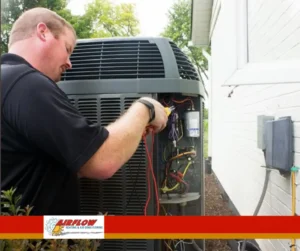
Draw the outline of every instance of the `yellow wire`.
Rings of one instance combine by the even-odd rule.
[[[164,148],[163,153],[163,160],[166,161],[167,161],[166,154],[166,150],[168,146],[167,144]]]
[[[190,152],[185,152],[177,155],[171,158],[169,161],[172,161],[186,155],[194,154],[195,156],[196,152],[194,151],[188,151]]]
[[[180,125],[181,135],[178,139],[179,142],[182,138],[183,136],[183,129],[182,122],[180,119]]]
[[[160,204],[165,214],[166,216],[167,214],[167,212],[165,208],[162,204]]]
[[[174,251],[173,250],[170,246],[165,240],[164,242],[165,244],[170,251]]]
[[[160,189],[164,192],[170,192],[175,190],[180,184],[181,183],[177,183],[176,185],[171,188],[168,188],[166,185],[162,188]],[[185,168],[183,173],[183,177],[184,177],[188,169],[192,163],[190,160]]]
[[[168,188],[166,184],[167,180],[167,178],[164,183],[165,187],[164,188],[160,188],[164,191],[162,192],[166,192],[170,191],[168,192],[175,190],[179,185],[179,183],[178,183],[174,186],[172,188]],[[183,177],[184,177],[188,169],[192,162],[188,162],[187,166],[185,168],[183,173]]]

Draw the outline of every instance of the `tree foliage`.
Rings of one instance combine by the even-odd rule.
[[[77,36],[77,38],[90,38],[92,34],[92,33],[91,29],[93,21],[89,16],[85,14],[81,16],[79,15],[72,15],[71,11],[70,10],[65,8],[59,11],[57,11],[57,13],[67,20],[74,28],[76,32]]]
[[[7,48],[10,31],[15,20],[25,11],[32,8],[37,7],[45,7],[55,11],[60,11],[66,8],[67,2],[66,0],[1,0],[1,52],[6,52]]]
[[[127,4],[113,5],[110,0],[95,0],[87,5],[85,14],[81,15],[72,15],[71,11],[67,7],[67,0],[1,0],[1,53],[7,52],[7,48],[9,36],[12,26],[16,19],[26,10],[36,7],[45,7],[55,11],[71,23],[76,31],[78,38],[124,37],[137,35],[139,32],[139,22],[134,13],[135,9],[134,4]]]
[[[173,40],[189,57],[193,64],[197,67],[198,73],[202,71],[207,69],[207,62],[206,58],[202,55],[202,48],[195,47],[189,45],[191,34],[191,0],[177,0],[169,11],[168,14],[169,23],[165,28],[161,36],[169,38]]]
[[[91,37],[123,37],[136,36],[139,32],[138,26],[139,22],[134,14],[134,5],[130,4],[126,4],[114,5],[108,0],[96,0],[87,6],[85,15],[91,22]]]

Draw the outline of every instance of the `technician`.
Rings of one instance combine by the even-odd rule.
[[[94,124],[80,114],[71,104],[66,95],[56,84],[60,79],[62,73],[71,67],[70,56],[76,44],[76,34],[72,26],[65,20],[54,12],[44,8],[34,8],[23,13],[13,25],[9,40],[9,52],[1,57],[1,124],[2,128],[1,141],[1,167],[2,171],[1,184],[1,190],[7,190],[13,187],[17,188],[17,194],[22,194],[21,207],[28,205],[33,206],[32,215],[74,215],[79,214],[79,203],[78,176],[96,179],[106,179],[112,177],[135,153],[147,125],[151,124],[156,134],[165,128],[167,121],[167,116],[162,105],[154,99],[144,97],[133,103],[126,113],[113,123],[106,127],[102,127]]]

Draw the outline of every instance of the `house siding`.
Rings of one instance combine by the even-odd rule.
[[[294,159],[294,165],[300,166],[300,83],[294,84],[273,84],[247,85],[235,87],[229,87],[223,85],[236,69],[236,35],[234,29],[236,21],[231,15],[234,11],[235,0],[227,0],[222,2],[222,6],[211,40],[212,51],[211,58],[211,92],[210,97],[212,101],[210,114],[211,118],[211,147],[212,167],[214,171],[231,200],[241,215],[252,215],[260,198],[264,183],[265,175],[263,151],[257,148],[257,115],[268,115],[277,117],[291,116],[293,121]],[[252,61],[266,62],[279,59],[295,59],[297,54],[300,59],[300,34],[295,25],[295,19],[299,23],[300,12],[295,12],[296,1],[263,0],[248,0],[252,3],[249,7],[249,30],[253,32],[249,39],[250,55]],[[259,215],[292,215],[291,181],[289,177],[282,177],[275,169],[271,173],[267,192],[262,206]],[[257,241],[263,251],[276,250],[290,250],[291,240],[258,240]],[[297,206],[296,213],[300,215],[300,186],[297,186]],[[272,40],[273,46],[268,46],[261,41]],[[273,29],[282,29],[291,29],[277,34]],[[300,174],[297,174],[296,181],[300,184]],[[293,43],[286,42],[293,36]],[[293,19],[287,20],[287,15],[291,17],[294,13]],[[300,241],[297,239],[297,246],[300,250]],[[288,28],[293,25],[292,29],[283,28],[286,23]],[[231,97],[227,97],[231,93]]]
[[[262,62],[281,59],[292,59],[299,58],[300,54],[300,43],[299,39],[300,33],[300,4],[299,0],[248,0],[248,24],[249,62]]]

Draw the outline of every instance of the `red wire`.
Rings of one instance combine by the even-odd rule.
[[[150,154],[146,140],[146,136],[144,133],[143,138],[144,142],[147,156],[148,161],[147,176],[148,192],[148,196],[144,209],[144,214],[146,217],[147,213],[147,208],[151,197],[151,193],[150,186],[151,186],[150,179],[150,175],[148,174],[152,174],[153,181],[154,185],[156,200],[157,208],[156,213],[158,217],[159,215],[159,199],[157,186],[156,179],[154,173],[152,162],[154,145],[154,134],[153,130],[151,130],[152,134],[152,143],[151,156]]]
[[[154,172],[153,165],[151,165],[152,176],[153,178],[155,192],[156,198],[157,214],[158,217],[159,215],[159,208],[160,210],[159,203],[159,198],[157,184]],[[151,160],[153,159],[154,143],[154,133],[152,130],[152,145],[151,156]]]
[[[150,199],[151,195],[150,184],[150,177],[149,173],[150,169],[148,168],[147,167],[146,174],[148,189],[148,195],[146,203],[144,209],[144,214],[146,217],[147,213],[147,209]],[[143,134],[144,145],[145,145],[148,162],[148,165],[150,165],[148,153],[149,152],[146,140],[146,136],[144,135]]]

